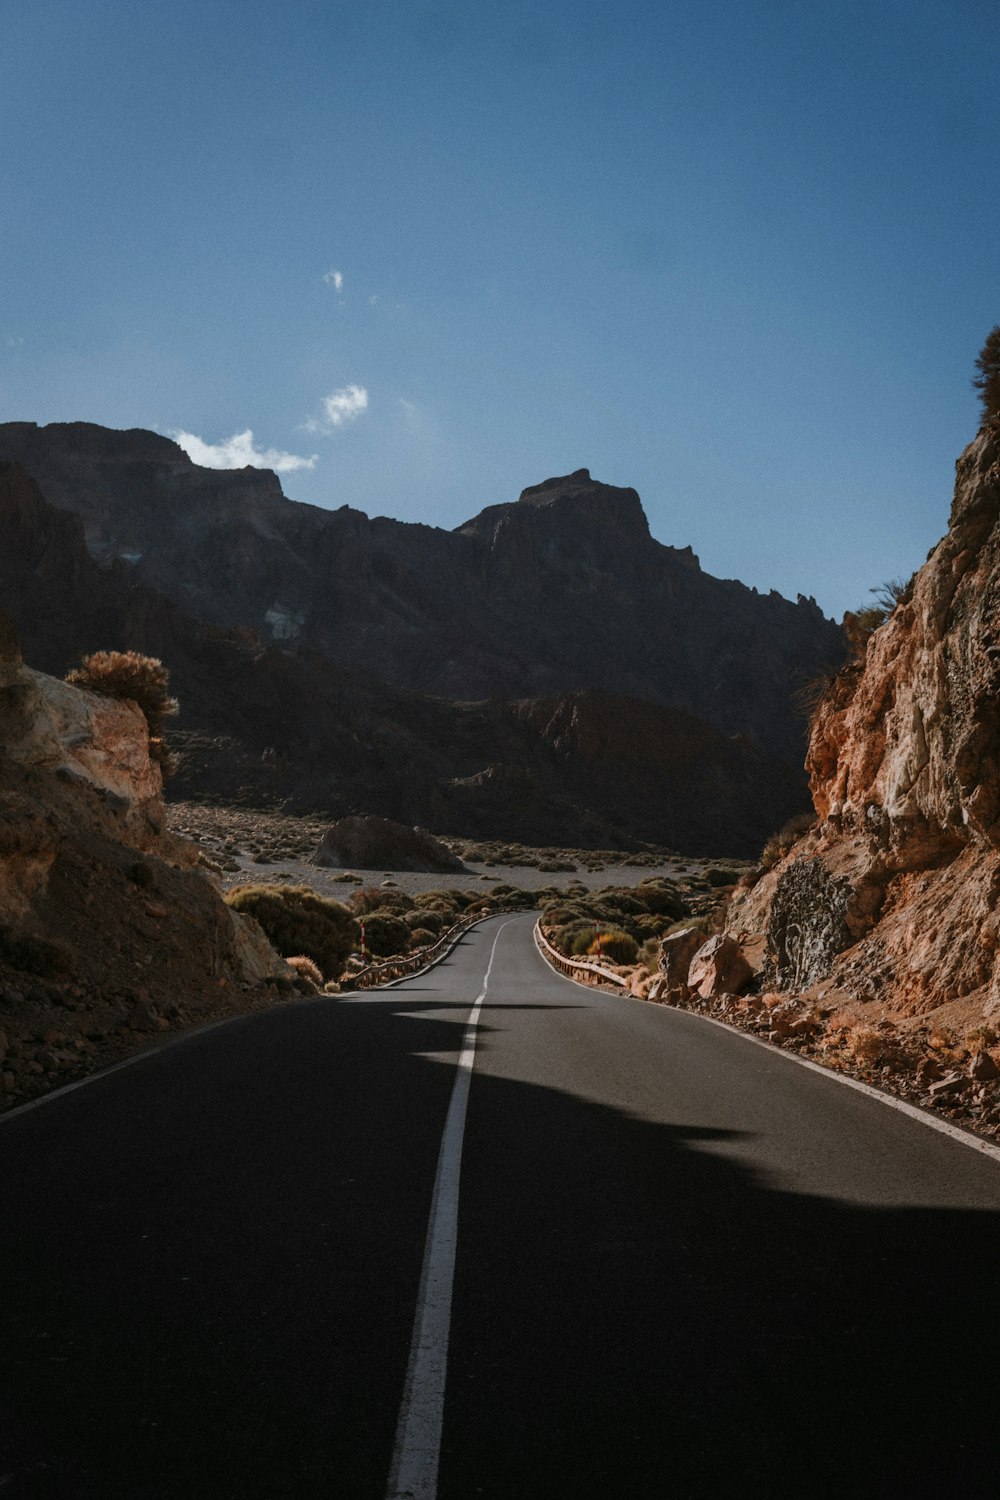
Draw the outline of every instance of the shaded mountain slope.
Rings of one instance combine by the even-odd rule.
[[[805,795],[798,775],[745,739],[731,737],[679,710],[590,690],[532,700],[457,703],[384,686],[369,676],[345,672],[324,655],[301,646],[264,645],[250,629],[227,630],[194,620],[165,595],[135,580],[134,570],[120,560],[101,568],[85,547],[83,518],[51,507],[19,466],[0,463],[0,600],[17,620],[27,651],[42,670],[60,674],[86,652],[100,648],[138,649],[166,660],[183,707],[174,739],[183,753],[174,792],[339,816],[366,811],[448,832],[609,847],[624,841],[657,840],[696,853],[753,854],[773,827],[801,807]]]
[[[88,549],[103,565],[119,560],[131,580],[154,588],[206,624],[250,627],[269,643],[294,642],[387,683],[456,700],[548,696],[594,688],[686,710],[728,734],[742,733],[798,768],[805,748],[804,727],[793,701],[797,688],[840,664],[840,632],[810,600],[789,601],[704,574],[690,549],[677,550],[653,540],[636,491],[598,483],[584,470],[525,490],[518,501],[491,506],[454,531],[369,516],[348,507],[326,510],[285,499],[276,476],[261,470],[217,471],[196,467],[176,444],[146,431],[117,432],[87,424],[0,423],[0,457],[20,461],[52,503],[82,516]]]

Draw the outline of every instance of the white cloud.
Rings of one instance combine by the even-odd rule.
[[[354,383],[335,391],[323,399],[321,416],[310,418],[302,425],[307,432],[328,432],[352,422],[368,409],[368,391]]]
[[[324,274],[323,279],[324,283],[333,286],[337,293],[342,292],[344,281],[343,273],[335,268],[332,268]]]
[[[205,443],[200,437],[182,430],[173,430],[170,435],[196,464],[213,469],[235,469],[248,466],[271,469],[279,473],[314,468],[319,455],[305,457],[271,448],[260,450],[254,446],[252,429],[247,429],[215,444]]]

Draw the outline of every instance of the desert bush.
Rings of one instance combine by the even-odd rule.
[[[179,707],[176,699],[169,695],[169,672],[160,660],[131,651],[101,651],[84,657],[79,667],[70,671],[65,679],[68,683],[112,698],[136,703],[146,719],[149,736],[150,757],[161,764],[164,775],[170,774],[176,764],[164,737],[167,719],[177,714]]]
[[[411,930],[405,920],[396,912],[387,907],[370,913],[363,918],[365,929],[365,943],[367,952],[374,957],[388,957],[407,952],[410,945]]]
[[[324,979],[322,972],[312,959],[303,954],[289,956],[286,961],[296,972],[299,976],[310,981],[319,989],[323,987]]]
[[[880,1031],[867,1027],[858,1027],[847,1036],[847,1047],[857,1062],[870,1065],[879,1061],[886,1047],[886,1038]]]
[[[675,884],[661,877],[646,877],[635,890],[636,897],[640,899],[650,913],[669,917],[674,920],[689,914],[689,907]]]
[[[410,945],[412,950],[416,950],[433,945],[436,940],[436,934],[425,928],[416,928],[411,931]]]
[[[597,937],[597,928],[595,922],[591,921],[577,925],[566,932],[565,942],[566,946],[564,950],[568,956],[581,957],[586,956]]]
[[[616,964],[634,964],[640,947],[635,939],[625,932],[613,931],[607,933],[602,933],[599,940],[595,940],[587,951],[590,956],[595,958],[602,957]]]
[[[405,912],[413,906],[413,899],[403,892],[392,887],[374,886],[366,886],[352,892],[348,899],[348,906],[357,916],[363,916],[370,912],[379,911]]]
[[[815,813],[804,813],[795,816],[786,822],[779,831],[768,839],[761,854],[761,862],[766,872],[779,862],[791,849],[797,841],[817,823]]]
[[[325,976],[339,977],[356,942],[357,925],[350,911],[340,903],[321,896],[304,886],[255,885],[239,887],[228,893],[225,899],[232,908],[255,918],[279,953],[284,957],[305,956],[315,962]]]
[[[655,975],[659,973],[659,964],[661,952],[661,938],[653,937],[644,942],[639,954],[639,960],[650,974]]]
[[[413,930],[420,930],[429,931],[435,934],[441,931],[446,924],[444,914],[434,909],[416,908],[405,913],[404,919]]]

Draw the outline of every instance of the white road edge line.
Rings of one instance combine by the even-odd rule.
[[[746,1032],[714,1017],[669,1006],[654,1006],[659,1010],[690,1016],[695,1020],[709,1023],[734,1036],[817,1073],[824,1078],[847,1086],[986,1156],[1000,1164],[1000,1148],[947,1121],[935,1117],[930,1112],[792,1052]],[[553,967],[536,942],[536,952],[554,975],[593,994],[604,994],[611,999],[627,999],[635,997],[595,990],[593,986],[582,984]]]
[[[436,1500],[457,1239],[460,1175],[466,1113],[474,1061],[479,1017],[488,987],[499,937],[511,922],[505,922],[495,935],[481,991],[475,999],[466,1024],[437,1165],[406,1378],[398,1419],[386,1500]]]

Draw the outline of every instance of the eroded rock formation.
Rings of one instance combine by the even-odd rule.
[[[1000,434],[996,424],[980,433],[959,460],[949,529],[885,623],[872,634],[863,651],[836,678],[817,709],[806,763],[819,823],[770,871],[731,905],[729,929],[767,933],[767,976],[778,989],[825,991],[851,1006],[899,1017],[919,1017],[935,1011],[942,1022],[962,1023],[1000,1012]]]
[[[76,688],[24,666],[11,621],[0,610],[0,1023],[7,1055],[0,1069],[0,1095],[17,1099],[51,1074],[72,1073],[121,1052],[120,1038],[240,1007],[243,991],[273,978],[292,983],[284,964],[224,903],[206,874],[196,867],[196,847],[165,832],[160,767],[150,758],[148,724],[138,707]],[[47,1035],[44,1068],[35,1055]]]

